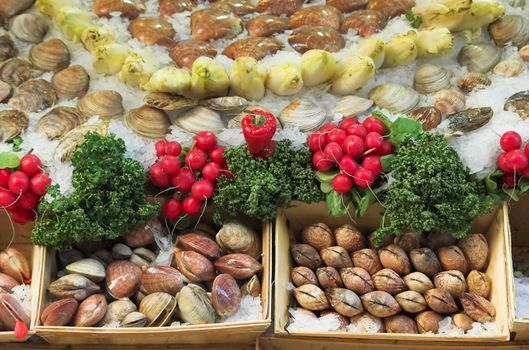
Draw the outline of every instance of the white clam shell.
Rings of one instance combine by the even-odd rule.
[[[278,118],[283,126],[288,127],[296,127],[303,132],[309,132],[317,129],[326,121],[326,113],[323,109],[309,101],[304,99],[297,99],[282,110],[278,116]]]
[[[419,67],[416,72],[414,82],[414,89],[419,92],[423,94],[430,94],[444,89],[448,89],[450,86],[451,73],[443,67],[439,67],[434,65],[428,64],[424,64]]]
[[[334,107],[331,112],[332,115],[340,114],[344,117],[357,116],[365,112],[371,108],[373,104],[372,100],[354,96],[344,96],[337,101]]]
[[[390,83],[377,86],[369,92],[369,98],[380,107],[388,110],[393,113],[405,113],[410,111],[418,105],[420,101],[420,95],[410,87],[398,84],[394,84]]]
[[[214,133],[218,133],[224,129],[224,125],[220,115],[216,112],[210,109],[200,106],[198,106],[189,111],[182,114],[177,117],[174,123],[175,125],[184,130],[191,133],[197,133],[203,130],[207,130]]]

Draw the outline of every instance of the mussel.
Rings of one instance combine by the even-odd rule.
[[[512,110],[518,114],[522,119],[526,119],[529,115],[529,91],[521,91],[509,97],[505,103],[504,108],[506,110]]]
[[[39,120],[37,124],[37,131],[50,139],[56,139],[61,137],[71,130],[81,125],[86,121],[86,117],[77,109],[73,107],[60,106],[53,109],[42,117]]]
[[[452,131],[461,132],[465,133],[473,131],[483,126],[488,123],[493,116],[493,110],[489,107],[483,107],[481,108],[473,108],[469,109],[459,112],[447,115],[446,118],[450,121],[449,126]]]

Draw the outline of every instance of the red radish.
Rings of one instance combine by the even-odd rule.
[[[188,192],[191,188],[194,182],[195,182],[195,178],[194,174],[189,168],[185,167],[180,170],[180,172],[176,176],[172,178],[172,185],[178,190],[182,192]]]
[[[347,134],[350,135],[355,135],[360,137],[363,139],[365,138],[368,132],[364,126],[359,124],[353,124],[347,128]]]
[[[375,177],[372,171],[367,169],[361,168],[360,166],[354,173],[354,181],[356,185],[362,188],[366,189],[370,187],[374,183]]]
[[[164,140],[160,140],[155,143],[156,156],[158,157],[158,158],[163,156],[166,155],[166,150],[167,142]]]
[[[320,132],[316,131],[309,135],[308,140],[308,144],[309,148],[312,152],[323,151],[323,150],[327,143],[327,134]]]
[[[33,191],[27,191],[21,195],[18,201],[18,202],[20,206],[21,207],[25,209],[33,209],[37,207],[39,203],[40,197],[32,192]]]
[[[347,136],[347,132],[341,129],[334,129],[327,134],[327,141],[328,143],[335,142],[341,145]]]
[[[20,170],[25,173],[28,177],[31,177],[41,172],[41,168],[42,164],[40,158],[32,154],[28,154],[23,157],[22,158],[20,162]]]
[[[14,334],[17,339],[24,339],[27,335],[29,331],[27,326],[25,323],[18,319],[16,319],[15,324],[14,330]]]
[[[202,131],[198,133],[197,133],[195,137],[196,147],[204,151],[209,151],[213,150],[216,146],[217,144],[217,140],[216,136],[212,132],[206,131]]]
[[[354,135],[350,136],[347,136],[347,137],[342,144],[342,147],[345,153],[350,156],[354,158],[360,157],[364,152],[365,148],[365,143],[363,139],[358,136]]]
[[[376,132],[369,132],[366,136],[365,141],[366,147],[368,150],[373,149],[377,150],[381,150],[384,142],[384,140],[380,134]]]
[[[523,176],[528,179],[529,179],[529,166],[528,168],[524,170],[521,174]]]
[[[351,191],[353,184],[353,180],[348,176],[344,174],[337,174],[332,181],[332,186],[335,191],[339,193],[346,193]]]
[[[339,169],[346,174],[352,177],[354,173],[354,172],[358,167],[358,166],[356,162],[352,157],[348,155],[345,155],[340,159],[339,164]]]
[[[29,222],[34,220],[36,216],[36,214],[33,210],[27,209],[25,209],[21,207],[17,207],[10,211],[10,215],[13,221],[19,224],[25,224]]]
[[[343,130],[347,130],[350,126],[354,125],[358,125],[359,123],[357,119],[353,117],[347,117],[349,118],[345,118],[340,122],[339,127]]]
[[[375,177],[379,176],[382,172],[382,166],[379,155],[369,155],[365,157],[364,157],[362,161],[362,167],[366,169],[371,170],[375,176]]]
[[[514,174],[504,174],[504,175],[500,177],[499,182],[502,185],[506,185],[507,187],[511,187],[511,188],[516,186],[516,183]]]
[[[334,163],[326,158],[323,153],[323,152],[319,151],[315,153],[314,153],[312,157],[312,160],[313,166],[316,170],[324,172],[328,171],[333,167]]]
[[[163,170],[163,166],[161,162],[155,162],[151,167],[149,171],[150,178],[153,185],[159,188],[167,188],[170,184],[170,177],[166,174],[165,174]]]
[[[180,170],[180,160],[178,157],[172,156],[165,156],[162,160],[161,162],[163,170],[164,173],[170,176],[173,176],[177,174]]]
[[[497,159],[497,165],[500,170],[505,173],[512,173],[512,169],[511,171],[507,166],[506,161],[506,156],[507,152],[504,152],[499,155]]]
[[[529,159],[525,153],[520,150],[516,149],[508,152],[505,156],[505,164],[508,169],[515,172],[521,172],[526,169],[529,165]]]
[[[182,148],[180,144],[178,142],[174,141],[169,141],[171,142],[167,142],[166,147],[166,154],[172,156],[178,157],[180,154],[182,150]]]
[[[30,183],[30,190],[34,193],[40,196],[44,196],[47,192],[46,187],[50,185],[51,185],[52,181],[48,174],[46,173],[39,173],[31,178]]]
[[[195,215],[199,213],[202,205],[202,201],[199,200],[192,196],[189,196],[184,199],[182,203],[182,208],[185,213],[191,216]]]
[[[528,142],[525,146],[524,150],[526,155],[529,157],[529,144]]]
[[[383,122],[377,118],[372,116],[367,118],[363,121],[363,126],[365,127],[368,132],[375,132],[381,135],[385,135],[385,126]]]
[[[210,181],[206,180],[199,180],[192,185],[191,191],[193,196],[197,199],[202,201],[208,199],[212,197],[214,193],[214,189],[213,185]]]
[[[202,170],[202,175],[205,179],[210,181],[214,184],[219,176],[220,176],[221,166],[214,162],[210,162],[206,164]]]
[[[501,148],[505,151],[509,151],[520,148],[522,144],[522,139],[520,135],[516,132],[514,131],[508,131],[503,134],[500,139],[500,144]]]
[[[18,194],[22,192],[25,192],[29,187],[29,179],[28,177],[24,172],[20,171],[14,171],[9,178],[8,183],[8,187],[10,191],[16,194]]]
[[[0,169],[0,188],[7,188],[8,186],[8,181],[11,174],[10,170],[8,169]]]
[[[174,220],[180,216],[182,209],[182,205],[179,200],[172,198],[170,199],[165,201],[165,202],[162,208],[162,212],[165,217],[170,220]]]
[[[377,153],[381,156],[393,154],[394,152],[393,146],[389,141],[385,140],[384,141],[381,147],[378,151]]]
[[[207,161],[207,156],[205,152],[199,149],[194,148],[186,154],[185,160],[185,164],[190,168],[193,170],[201,169],[206,163]]]
[[[210,154],[210,159],[221,167],[223,167],[227,164],[226,163],[225,159],[223,155],[224,152],[224,148],[222,147],[217,147],[211,151]]]
[[[320,131],[326,133],[330,132],[330,131],[338,128],[338,126],[336,124],[332,123],[328,123],[324,125],[320,128]]]
[[[329,161],[337,162],[341,159],[343,155],[343,151],[341,147],[338,143],[332,142],[326,145],[323,153],[326,159],[331,160]]]
[[[6,189],[0,189],[0,208],[3,208],[10,207],[14,204],[17,199],[16,195],[10,191]]]

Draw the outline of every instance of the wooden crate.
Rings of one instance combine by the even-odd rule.
[[[42,247],[34,247],[31,243],[30,238],[33,225],[22,225],[14,224],[15,235],[11,246],[19,250],[27,259],[31,267],[31,278],[32,300],[29,332],[27,338],[22,340],[15,338],[13,332],[0,332],[0,343],[11,342],[18,342],[27,340],[30,336],[34,334],[34,328],[36,323],[39,285],[41,278],[41,270],[44,248]],[[13,230],[9,219],[5,211],[0,211],[0,250],[6,248],[9,244],[12,238]]]
[[[507,247],[510,257],[511,255],[511,247],[515,246],[520,247],[529,247],[529,223],[527,213],[529,213],[529,196],[522,196],[519,202],[512,202],[508,204],[509,208],[509,237]],[[529,340],[529,319],[516,319],[515,310],[515,294],[514,287],[513,264],[512,259],[508,258],[507,262],[509,295],[509,301],[510,321],[512,324],[512,329],[513,335],[516,340]]]
[[[37,307],[37,323],[35,329],[36,334],[52,344],[102,344],[109,345],[114,344],[118,345],[131,344],[135,345],[148,344],[178,344],[182,345],[197,344],[250,344],[255,343],[257,337],[271,326],[271,237],[272,223],[264,223],[262,232],[263,246],[262,298],[263,314],[261,321],[200,325],[175,327],[115,328],[80,327],[52,327],[42,326],[40,322],[40,315],[48,303],[48,295],[47,290],[56,270],[56,252],[52,249],[47,249],[44,254],[42,279],[40,285],[40,296]]]
[[[509,320],[507,304],[508,298],[506,270],[506,259],[507,215],[505,207],[498,208],[492,213],[477,220],[473,227],[471,232],[480,232],[486,235],[489,243],[489,264],[486,273],[493,282],[490,299],[496,308],[496,314],[495,321],[498,327],[499,334],[492,336],[445,336],[418,334],[356,333],[334,332],[298,331],[287,333],[286,328],[289,322],[288,310],[291,293],[287,292],[290,281],[290,271],[292,264],[289,248],[290,242],[294,241],[294,234],[299,232],[308,225],[319,222],[324,222],[333,227],[352,223],[348,217],[334,218],[327,211],[324,203],[308,205],[299,204],[281,212],[276,221],[274,303],[274,333],[279,336],[300,337],[318,337],[333,338],[337,342],[347,341],[351,339],[362,340],[373,340],[391,343],[410,342],[496,342],[509,340]],[[355,225],[365,233],[371,232],[378,227],[381,216],[381,207],[374,206],[364,217],[357,221]]]

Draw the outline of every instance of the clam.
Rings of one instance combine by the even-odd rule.
[[[419,293],[415,291],[405,291],[396,295],[395,298],[396,300],[404,311],[410,313],[416,313],[426,310],[427,306],[426,302],[423,296]]]
[[[109,324],[113,322],[119,322],[121,323],[124,318],[129,314],[133,312],[137,312],[137,307],[130,299],[126,298],[125,299],[117,300],[110,303],[107,307],[106,312],[103,318],[100,322],[101,325],[105,325]]]
[[[74,322],[75,327],[90,327],[96,325],[105,315],[107,307],[107,302],[104,296],[99,294],[90,296],[86,299],[80,304],[75,317]]]
[[[519,49],[519,54],[521,59],[526,62],[529,62],[529,45],[527,45]],[[1,53],[0,55],[0,62],[1,60]]]
[[[464,238],[460,240],[457,244],[467,259],[468,265],[471,270],[482,270],[486,267],[487,263],[489,250],[487,240],[483,234],[477,233],[479,234],[469,234]]]
[[[14,248],[10,247],[5,249],[0,252],[0,271],[10,276],[14,279],[21,284],[30,279],[30,270],[28,262],[24,255],[20,251]]]
[[[10,107],[28,112],[35,112],[43,110],[52,106],[57,102],[57,94],[54,87],[48,82],[42,79],[36,79],[34,80],[30,80],[22,84],[9,100],[8,104]]]
[[[411,264],[409,259],[405,251],[400,247],[394,244],[392,244],[380,249],[378,252],[380,261],[383,267],[387,269],[391,269],[400,275],[405,275],[411,273]]]
[[[175,125],[188,132],[197,133],[203,130],[208,130],[212,132],[217,133],[224,129],[224,125],[222,121],[221,116],[216,112],[202,106],[198,106],[178,116],[175,121]]]
[[[468,293],[462,293],[460,300],[462,305],[465,312],[469,317],[478,322],[490,322],[494,320],[495,314],[495,307],[486,299],[480,296],[474,294]]]
[[[251,277],[262,270],[263,266],[255,259],[249,255],[238,253],[225,255],[215,261],[214,264],[215,267],[218,271],[232,275],[234,278],[239,280],[243,279],[247,279]]]
[[[139,289],[142,275],[141,269],[131,262],[122,260],[120,261],[116,261],[107,266],[105,283],[108,291],[113,297],[118,299],[132,297],[136,292]]]
[[[72,65],[67,68],[62,70],[54,75],[51,81],[57,92],[59,97],[70,100],[71,99],[83,97],[87,92],[89,87],[90,77],[85,69],[80,65]]]
[[[457,113],[464,109],[466,101],[466,97],[463,93],[458,90],[454,89],[449,89],[447,90],[442,90],[436,93],[435,98],[436,100],[434,105],[441,113],[446,114]]]
[[[368,2],[368,0],[326,0],[326,4],[337,8],[341,11],[344,12],[351,12],[365,8]]]
[[[373,316],[367,312],[363,313],[350,318],[350,322],[354,327],[358,328],[360,332],[367,333],[380,333],[385,331],[383,322],[380,318]]]
[[[42,41],[47,32],[49,27],[47,23],[41,16],[30,13],[24,13],[13,18],[10,22],[10,32],[16,37],[20,40],[27,42],[34,43],[38,43]]]
[[[383,318],[392,316],[400,312],[401,308],[397,302],[392,295],[386,292],[382,291],[375,291],[360,296],[364,309],[374,316]]]
[[[325,265],[337,268],[351,267],[353,266],[352,261],[347,251],[343,248],[339,246],[334,246],[325,248],[320,251],[320,254]]]
[[[97,283],[105,279],[106,275],[105,268],[100,262],[94,259],[87,258],[85,259],[79,260],[68,265],[65,268],[68,272],[81,275]]]
[[[312,269],[316,269],[323,265],[322,260],[318,252],[311,246],[307,244],[293,244],[290,249],[292,257],[296,265],[306,267]]]
[[[293,49],[300,53],[304,53],[313,49],[319,49],[331,52],[336,52],[345,47],[345,41],[342,36],[337,30],[330,27],[320,26],[309,26],[307,25],[296,28],[288,37],[288,42]]]
[[[207,99],[202,101],[200,104],[208,108],[223,114],[225,116],[233,116],[243,112],[245,108],[249,106],[249,101],[242,97],[238,96],[228,96],[224,97],[220,97]]]
[[[199,282],[213,280],[215,277],[215,270],[211,261],[204,256],[194,251],[185,251],[177,249],[175,251],[175,261],[178,269],[186,278],[192,282]]]
[[[0,80],[14,86],[18,86],[23,83],[31,79],[36,78],[40,76],[44,73],[42,70],[36,68],[28,61],[17,58],[11,58],[4,62],[0,67]]]
[[[164,292],[175,296],[184,286],[182,276],[178,270],[170,266],[152,266],[144,269],[141,279],[141,285],[148,295],[157,292]]]
[[[441,265],[436,255],[431,249],[427,248],[419,248],[411,251],[410,256],[413,266],[417,271],[425,274],[431,277],[435,276],[437,273],[441,271]]]
[[[363,249],[367,247],[367,240],[365,237],[357,228],[350,225],[344,225],[334,230],[334,234],[337,245],[343,247],[346,251],[350,253]]]
[[[121,94],[115,91],[109,90],[99,90],[84,96],[78,100],[77,107],[81,112],[88,116],[98,116],[102,118],[108,118],[120,116],[124,113]]]
[[[167,293],[158,292],[145,296],[142,300],[139,306],[139,312],[147,317],[147,326],[154,327],[163,327],[169,323],[176,308],[177,303],[175,297]]]
[[[332,232],[330,228],[324,223],[316,223],[309,226],[305,227],[301,233],[301,241],[306,244],[308,244],[313,247],[317,250],[321,250],[335,245],[335,240]]]
[[[48,71],[59,71],[67,67],[70,62],[70,53],[64,42],[59,39],[52,39],[33,46],[28,55],[29,60],[36,68]]]
[[[136,227],[127,233],[122,236],[122,238],[126,245],[132,248],[142,247],[150,245],[154,243],[155,239],[154,237],[157,232],[161,234],[163,230],[161,222],[157,218],[147,223],[140,225]]]
[[[214,39],[232,38],[242,32],[243,28],[241,19],[232,12],[224,9],[210,7],[202,10],[194,11],[191,16],[191,32],[193,39],[197,40],[208,41]]]
[[[43,134],[49,139],[56,139],[61,137],[69,131],[81,125],[86,121],[86,117],[78,110],[72,107],[61,106],[53,109],[40,118],[37,124],[37,131],[42,134]]]
[[[121,327],[128,328],[135,328],[144,327],[147,323],[147,317],[143,314],[139,312],[131,312],[122,319],[121,323]]]
[[[436,252],[442,267],[445,270],[457,270],[466,275],[468,272],[468,263],[463,253],[459,247],[455,246],[440,247]]]
[[[474,320],[467,315],[463,313],[458,313],[452,316],[452,323],[457,327],[462,329],[466,332],[468,332],[473,326]]]
[[[7,293],[11,291],[11,289],[19,285],[20,285],[20,283],[12,277],[10,275],[3,273],[0,272],[0,294],[3,293]]]
[[[194,62],[198,57],[204,56],[213,58],[217,55],[217,51],[215,47],[209,43],[205,41],[195,40],[191,39],[177,42],[170,50],[169,54],[171,58],[178,66],[186,68],[191,69]]]
[[[434,311],[429,310],[422,312],[415,317],[418,328],[418,332],[422,334],[430,332],[437,334],[439,330],[439,322],[441,322],[444,317]]]
[[[453,298],[458,298],[462,293],[466,291],[467,287],[466,283],[465,278],[461,272],[456,270],[451,270],[438,273],[434,278],[434,283],[436,288],[440,288],[445,290],[451,294]]]
[[[171,24],[163,19],[152,17],[141,17],[133,20],[129,25],[128,29],[132,36],[145,45],[158,45],[168,47],[172,47],[175,43],[173,39],[175,37],[176,33]]]
[[[70,274],[53,281],[48,287],[48,292],[54,297],[61,299],[70,298],[74,298],[78,301],[84,300],[89,296],[100,291],[100,287],[89,279],[81,275],[75,274]]]
[[[519,60],[514,60],[505,60],[498,63],[493,69],[493,74],[501,75],[507,78],[516,77],[524,73],[527,69],[525,63]]]
[[[165,17],[171,16],[176,13],[191,11],[196,8],[196,4],[194,0],[160,0],[159,4],[160,10],[160,17],[164,18]]]
[[[145,266],[149,266],[155,262],[156,258],[156,254],[150,250],[146,248],[141,247],[135,249],[129,259],[129,261],[133,263],[137,266],[141,268]]]
[[[369,92],[369,98],[380,107],[388,110],[393,113],[405,113],[410,111],[418,105],[420,101],[420,95],[414,90],[406,86],[398,84],[388,83],[389,84],[378,85]]]
[[[197,285],[189,284],[182,289],[177,295],[176,297],[178,305],[178,314],[183,321],[192,324],[207,324],[215,322],[215,311],[212,305],[211,299],[205,290],[198,286]]]
[[[310,284],[306,284],[299,287],[293,290],[293,294],[298,304],[304,308],[313,311],[319,311],[324,310],[329,308],[330,306],[329,302],[323,291],[318,286]]]
[[[407,232],[403,234],[396,237],[395,238],[393,243],[400,247],[408,254],[414,249],[418,249],[421,245],[421,237],[417,234],[414,232]]]
[[[420,93],[425,94],[429,94],[437,92],[446,89],[450,87],[451,74],[446,68],[437,66],[430,64],[423,64],[417,69],[414,80],[414,89]]]
[[[369,0],[368,2],[367,9],[380,11],[385,19],[387,19],[402,15],[406,13],[410,10],[416,5],[415,0]]]
[[[466,74],[465,74],[458,79],[458,87],[464,91],[468,93],[473,91],[481,87],[491,86],[491,81],[485,74],[477,72],[471,72]]]
[[[124,121],[126,126],[140,136],[150,139],[157,139],[164,138],[169,131],[171,122],[167,114],[162,110],[147,106],[143,106],[135,109],[131,109],[125,116]]]
[[[282,110],[278,116],[280,123],[284,126],[298,127],[303,132],[309,132],[317,129],[326,121],[326,113],[322,108],[305,99],[297,99],[292,102]],[[314,247],[322,249],[316,246]]]
[[[319,284],[323,289],[343,287],[343,283],[341,279],[340,275],[337,270],[333,267],[321,267],[316,270],[316,273]],[[318,283],[312,283],[317,285]]]
[[[251,0],[219,0],[211,4],[211,7],[224,9],[232,12],[239,16],[245,15],[251,13],[255,11],[255,7]]]
[[[354,12],[345,18],[342,23],[340,29],[341,33],[346,33],[351,30],[356,31],[359,36],[364,37],[369,37],[374,34],[382,30],[385,26],[386,21],[385,20],[382,12],[375,10],[360,10]]]
[[[346,288],[360,295],[375,291],[375,287],[371,277],[367,271],[361,268],[357,267],[349,267],[340,269],[340,275],[344,285]]]
[[[14,57],[18,54],[18,51],[14,43],[11,39],[9,35],[5,34],[5,35],[0,36],[0,63]]]
[[[188,233],[183,235],[178,236],[176,244],[182,248],[186,250],[191,250],[201,254],[206,257],[213,260],[219,258],[222,254],[221,248],[215,241],[208,237],[195,233]]]
[[[450,120],[449,125],[450,129],[456,132],[460,132],[465,133],[473,131],[483,126],[488,123],[493,116],[493,110],[489,107],[484,107],[480,108],[473,108],[469,109],[459,112],[447,115],[446,118]]]
[[[2,0],[0,3],[0,15],[4,17],[8,18],[20,13],[29,8],[34,4],[35,0]]]
[[[326,292],[327,298],[332,307],[340,314],[346,317],[352,317],[361,313],[364,311],[361,300],[356,293],[347,289],[341,288],[332,288]]]
[[[288,28],[288,21],[283,18],[271,15],[260,15],[250,19],[246,24],[246,28],[248,32],[251,37],[268,37],[276,33],[282,32]]]
[[[509,97],[505,103],[504,110],[511,110],[515,112],[519,115],[521,119],[526,119],[529,115],[529,91],[521,91]]]
[[[11,295],[10,294],[0,293],[0,321],[3,326],[3,328],[11,331],[15,329],[16,322],[19,321],[23,322],[29,328],[30,318],[25,312],[23,307],[20,302]]]
[[[475,294],[484,298],[488,298],[491,288],[491,282],[488,276],[485,274],[476,270],[472,270],[467,277],[467,283],[469,292]]]
[[[120,12],[122,16],[133,19],[144,13],[146,9],[143,0],[96,0],[92,6],[92,9],[95,14],[100,17],[111,17],[111,13],[116,12]]]
[[[114,260],[110,251],[106,249],[100,249],[93,253],[90,257],[91,258],[98,261],[106,267]]]
[[[449,292],[443,289],[439,288],[435,288],[427,291],[424,295],[426,301],[429,307],[434,311],[443,314],[452,313],[457,312],[458,308],[453,298]]]
[[[395,315],[384,319],[384,325],[387,333],[401,333],[414,334],[419,333],[418,328],[416,321],[408,316],[404,315]]]
[[[60,251],[57,253],[59,262],[61,267],[64,267],[76,261],[80,260],[84,258],[84,254],[79,251],[79,250],[75,249],[72,249],[68,250]]]
[[[301,7],[305,0],[259,0],[256,6],[256,11],[261,12],[267,13],[272,15],[279,16],[283,15],[290,16],[296,12]]]
[[[132,254],[132,249],[126,245],[122,243],[118,243],[112,246],[112,257],[117,260],[124,260],[129,259]]]
[[[211,299],[213,307],[219,316],[224,317],[230,316],[236,313],[240,306],[241,298],[241,292],[235,279],[230,274],[220,274],[214,279],[211,289]]]
[[[408,275],[404,276],[403,280],[404,280],[406,284],[409,289],[423,294],[428,290],[434,288],[434,285],[430,279],[424,273],[418,272],[413,272]]]
[[[183,97],[166,93],[152,92],[147,95],[144,99],[144,103],[148,106],[167,111],[176,111],[197,106],[198,104],[198,100]]]
[[[465,66],[472,72],[487,73],[500,61],[502,54],[501,50],[493,46],[485,44],[467,44],[460,51],[457,58],[460,65]]]
[[[398,294],[406,290],[407,290],[407,286],[400,276],[394,271],[389,269],[383,269],[372,275],[373,282],[376,289],[380,291],[384,291],[393,295]]]
[[[91,133],[97,133],[103,135],[105,135],[107,131],[107,125],[100,123],[96,123],[94,124],[84,124],[71,130],[62,137],[54,152],[53,158],[58,160],[62,162],[69,160],[75,151],[80,145],[84,143],[85,138],[86,134]]]
[[[408,117],[421,123],[424,131],[435,129],[441,122],[442,118],[442,114],[440,110],[435,107],[431,106],[429,107],[419,107],[412,110],[408,113]]]
[[[373,103],[371,100],[355,96],[344,96],[339,99],[336,103],[334,107],[331,111],[331,115],[341,114],[344,117],[357,116],[367,111],[372,107]]]
[[[57,327],[65,326],[71,321],[76,312],[78,308],[79,304],[74,298],[68,298],[64,299],[58,300],[48,305],[44,310],[41,315],[41,321],[44,326],[59,326]]]
[[[512,43],[514,46],[521,47],[525,45],[529,42],[529,21],[525,16],[513,14],[515,15],[505,15],[489,25],[488,30],[490,35],[497,46],[502,47],[506,46],[508,43]]]
[[[303,266],[296,266],[291,271],[291,279],[295,286],[299,287],[306,284],[311,284],[318,285],[318,280],[317,276],[312,270],[307,267]]]
[[[269,55],[272,55],[284,47],[282,43],[277,40],[272,38],[254,37],[235,40],[223,50],[223,55],[227,56],[234,60],[240,57],[251,57],[260,60]]]
[[[374,275],[377,272],[383,268],[380,262],[377,252],[372,249],[366,248],[355,252],[352,255],[352,259],[354,267],[360,267],[366,270],[370,275]]]
[[[225,251],[232,253],[240,253],[247,254],[255,258],[260,258],[262,254],[261,240],[257,232],[250,227],[237,221],[230,221],[223,224],[222,228],[219,231],[216,236],[216,240],[219,246]]]
[[[340,10],[334,7],[325,5],[313,5],[301,9],[297,11],[289,17],[289,27],[295,29],[304,26],[318,26],[329,27],[337,31],[340,27],[342,14]]]
[[[0,111],[0,141],[9,141],[21,134],[25,130],[26,130],[29,124],[29,120],[28,116],[24,113],[17,110],[10,109]]]
[[[261,284],[258,277],[254,275],[241,286],[241,290],[242,296],[249,295],[255,298],[259,297],[261,294]]]

